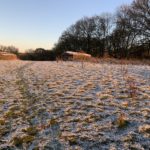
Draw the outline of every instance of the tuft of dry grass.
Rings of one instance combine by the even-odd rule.
[[[127,83],[129,97],[133,99],[134,99],[138,96],[137,95],[138,90],[137,92],[138,88],[137,87],[134,79],[130,77],[128,77],[126,83],[127,81],[126,85]]]
[[[123,113],[121,113],[117,119],[117,122],[118,128],[123,128],[127,126],[128,124],[128,122],[125,114]]]
[[[0,119],[0,125],[4,125],[5,124],[5,120],[4,119]]]
[[[32,136],[37,134],[38,130],[37,131],[36,127],[29,127],[26,129],[21,130],[29,135],[33,135]]]
[[[13,145],[14,145],[18,147],[18,146],[22,146],[23,143],[31,143],[34,139],[34,137],[30,135],[26,135],[22,137],[16,136],[14,137],[12,141]]]

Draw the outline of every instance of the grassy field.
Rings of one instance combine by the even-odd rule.
[[[137,65],[121,63],[116,64],[105,62],[107,63],[69,62],[51,62],[7,61],[0,61],[0,149],[17,150],[24,149],[33,150],[64,150],[126,150],[130,149],[143,150],[149,150],[150,146],[150,66],[146,65]]]

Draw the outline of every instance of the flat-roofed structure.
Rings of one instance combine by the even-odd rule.
[[[87,60],[91,58],[91,55],[86,53],[80,52],[67,51],[63,53],[62,58],[64,60],[71,60],[69,61],[76,60]]]

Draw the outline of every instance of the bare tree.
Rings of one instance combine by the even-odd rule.
[[[63,33],[59,39],[58,43],[55,45],[54,50],[59,54],[60,54],[67,50],[71,50],[75,51],[82,50],[94,56],[103,56],[105,50],[109,51],[109,55],[110,54],[116,57],[130,57],[130,54],[137,49],[139,51],[140,49],[144,51],[146,50],[150,52],[150,0],[134,0],[131,5],[124,5],[120,7],[116,13],[115,17],[110,14],[106,13],[99,16],[85,17],[79,20],[65,31]]]
[[[18,55],[19,51],[18,48],[17,48],[13,46],[2,46],[1,44],[0,49],[0,51],[5,52],[12,53]]]

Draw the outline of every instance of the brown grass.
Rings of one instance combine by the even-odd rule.
[[[14,54],[8,54],[6,55],[0,52],[0,60],[17,60],[18,59],[16,55]]]

